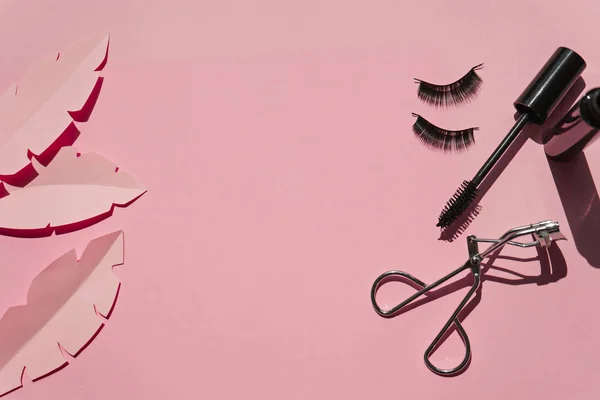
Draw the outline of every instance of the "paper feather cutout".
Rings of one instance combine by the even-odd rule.
[[[109,37],[106,35],[77,43],[71,46],[63,53],[53,54],[45,58],[26,73],[19,85],[12,85],[0,98],[0,179],[6,181],[29,165],[31,156],[39,156],[45,152],[67,132],[69,127],[75,128],[72,121],[86,121],[91,110],[99,92],[102,81],[99,75],[107,60]],[[62,143],[70,146],[72,143]]]
[[[21,387],[24,373],[33,381],[40,379],[66,366],[68,362],[62,351],[74,357],[84,349],[104,326],[105,318],[109,317],[116,302],[121,283],[112,271],[113,267],[123,263],[124,251],[124,240],[122,230],[95,239],[89,243],[78,262],[75,249],[65,254],[51,264],[34,279],[27,295],[27,304],[9,308],[0,321],[0,396]]]
[[[130,175],[116,168],[115,164],[95,153],[79,154],[74,147],[63,147],[46,168],[34,159],[32,161],[33,166],[39,175],[24,188],[14,187],[4,184],[10,194],[0,199],[0,234],[33,237],[49,235],[53,232],[64,233],[88,226],[111,215],[115,206],[127,206],[147,191]]]

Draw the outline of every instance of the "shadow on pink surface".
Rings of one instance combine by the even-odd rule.
[[[460,237],[481,212],[483,208],[479,203],[526,142],[530,139],[541,145],[541,140],[542,134],[545,130],[554,125],[567,113],[574,103],[578,100],[586,85],[584,79],[580,77],[573,85],[569,91],[543,125],[535,125],[531,124],[525,127],[525,128],[482,182],[478,189],[478,194],[476,198],[462,215],[451,225],[441,231],[439,240],[451,242]],[[520,114],[516,113],[514,117],[516,120]]]
[[[597,189],[587,161],[585,153],[581,152],[576,155],[574,159],[568,162],[559,162],[548,159],[548,163],[570,228],[573,240],[578,251],[592,267],[600,269],[600,246],[598,246],[598,237],[600,237],[600,201]]]
[[[529,284],[544,285],[559,281],[567,276],[567,264],[562,252],[555,242],[547,249],[536,247],[539,256],[531,258],[518,258],[500,255],[501,250],[491,255],[486,263],[482,263],[481,278],[481,283],[474,296],[466,305],[458,315],[458,320],[461,325],[481,301],[484,283],[488,281],[503,284],[516,286]],[[470,274],[439,289],[424,293],[425,297],[409,304],[386,318],[393,318],[435,300],[472,286],[474,275]],[[495,261],[503,259],[522,262],[531,262],[540,261],[540,275],[525,275],[506,268],[494,266]],[[432,357],[446,341],[457,330],[454,323],[445,332],[431,354]],[[393,275],[387,280],[404,283],[416,290],[423,289],[415,283],[398,275]],[[463,374],[469,367],[472,359],[472,355],[465,366],[457,373],[444,376],[451,377]],[[489,274],[493,269],[506,275],[511,275],[515,278],[508,278]],[[466,345],[464,338],[459,334],[462,341]]]

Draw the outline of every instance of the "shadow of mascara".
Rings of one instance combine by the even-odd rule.
[[[600,247],[597,239],[600,234],[600,199],[585,153],[581,151],[573,159],[566,163],[558,162],[548,159],[548,163],[562,204],[576,249],[586,260],[590,266],[600,269]]]

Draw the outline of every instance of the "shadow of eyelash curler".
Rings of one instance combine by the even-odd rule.
[[[387,318],[393,317],[416,299],[462,272],[468,269],[473,276],[473,283],[468,292],[440,331],[426,350],[424,356],[424,361],[427,367],[434,373],[445,376],[450,376],[460,373],[468,364],[471,357],[471,348],[469,339],[459,320],[459,315],[481,284],[481,263],[484,258],[497,251],[507,244],[523,248],[539,246],[546,249],[555,241],[566,238],[560,233],[558,222],[548,220],[533,224],[517,227],[509,230],[498,239],[483,239],[472,235],[467,238],[467,243],[469,255],[469,259],[460,267],[433,283],[428,285],[406,272],[395,270],[388,271],[379,276],[372,285],[371,294],[371,301],[376,312],[381,316]],[[448,369],[442,369],[433,365],[429,358],[453,323],[465,346],[465,356],[458,366]],[[384,284],[397,277],[408,280],[421,289],[398,305],[388,310],[384,310],[377,305],[376,296],[377,292]],[[514,239],[526,235],[533,235],[533,241],[525,243],[514,241]],[[492,243],[487,249],[480,253],[478,243]]]

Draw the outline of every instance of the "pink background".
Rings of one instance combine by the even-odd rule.
[[[584,75],[588,89],[600,85],[600,55],[597,26],[600,4],[595,0],[552,2],[542,0],[500,1],[383,1],[327,0],[187,1],[183,0],[35,1],[1,0],[0,5],[0,87],[7,87],[38,59],[83,38],[110,30],[111,44],[104,84],[96,108],[76,145],[82,152],[99,151],[145,183],[150,191],[127,209],[118,209],[112,218],[80,232],[42,239],[0,238],[0,312],[24,301],[31,280],[52,261],[75,246],[80,252],[90,239],[120,228],[125,230],[126,264],[115,271],[123,282],[115,313],[95,341],[66,369],[7,396],[16,399],[311,399],[488,398],[599,399],[598,349],[600,270],[578,252],[542,147],[530,139],[482,201],[483,210],[467,233],[495,237],[511,227],[549,218],[559,220],[569,241],[559,244],[569,269],[567,277],[549,285],[484,283],[481,301],[464,322],[474,350],[471,366],[463,375],[448,379],[431,374],[422,363],[423,352],[465,292],[460,291],[388,321],[376,316],[369,301],[370,284],[379,274],[390,268],[406,269],[428,283],[460,265],[466,258],[465,234],[455,243],[438,241],[437,216],[445,202],[464,178],[469,180],[514,122],[512,103],[558,45],[577,50],[589,63]],[[414,77],[441,83],[452,81],[482,61],[483,93],[474,104],[459,109],[435,111],[417,101]],[[477,146],[465,155],[442,156],[420,146],[410,132],[413,111],[450,130],[478,125]],[[457,361],[461,356],[457,338],[451,338],[433,357],[440,363]],[[495,265],[533,276],[540,274],[540,263],[497,260]],[[592,176],[600,175],[600,144],[586,152]],[[397,301],[410,292],[396,284],[381,294],[383,302]],[[536,250],[507,249],[503,254],[528,258],[537,256]],[[598,203],[597,193],[580,196],[582,211]]]

